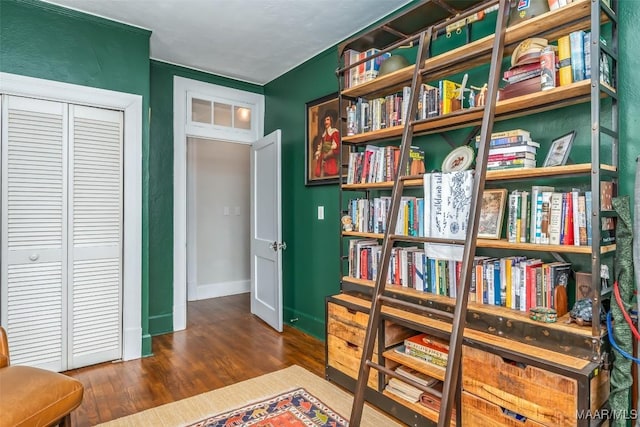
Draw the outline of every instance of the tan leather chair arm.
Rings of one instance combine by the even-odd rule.
[[[9,355],[9,351],[8,340],[6,332],[4,328],[0,327],[0,369],[9,366],[10,362]]]

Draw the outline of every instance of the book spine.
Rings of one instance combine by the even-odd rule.
[[[425,353],[421,351],[417,350],[413,348],[405,347],[405,353],[413,357],[419,358],[424,361],[443,368],[447,366],[447,358],[438,357],[431,354]]]
[[[572,65],[571,50],[571,46],[570,37],[567,35],[558,39],[558,46],[559,68],[559,83],[561,86],[570,84],[573,82]]]
[[[580,30],[569,33],[570,40],[571,56],[571,66],[573,81],[574,83],[585,79],[584,71],[584,30]]]

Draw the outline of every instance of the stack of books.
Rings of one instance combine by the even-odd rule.
[[[511,68],[503,73],[503,80],[507,84],[499,91],[499,100],[503,100],[541,91],[541,65],[539,57],[531,59],[533,62],[517,65]]]
[[[536,161],[537,149],[540,145],[538,142],[532,141],[528,131],[520,129],[515,129],[502,132],[492,133],[489,148],[487,170],[497,170],[519,168],[532,168],[536,167]],[[480,141],[479,135],[476,139],[476,148]]]
[[[444,368],[447,366],[448,355],[449,351],[449,345],[448,341],[423,333],[408,338],[404,340],[405,354],[419,359],[433,365]]]
[[[400,397],[413,403],[419,402],[424,393],[419,389],[395,378],[391,378],[385,388],[386,391]],[[441,388],[442,382],[421,372],[406,366],[400,365],[395,370],[396,373],[402,377],[410,379],[426,387]]]

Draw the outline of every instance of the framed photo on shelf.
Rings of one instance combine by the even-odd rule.
[[[340,162],[341,138],[342,132],[339,128],[339,100],[336,93],[306,103],[306,113],[305,182],[306,186],[338,183],[340,181],[341,169]],[[348,160],[348,147],[346,153]],[[342,170],[343,175],[347,172]]]
[[[500,239],[502,232],[502,227],[505,210],[507,195],[507,189],[485,189],[482,198],[481,212],[479,221],[477,237],[485,239]]]
[[[576,134],[576,131],[572,131],[567,134],[553,140],[548,153],[543,164],[544,167],[565,165],[567,161],[572,144]]]

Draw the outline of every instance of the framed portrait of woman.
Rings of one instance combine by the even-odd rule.
[[[339,101],[337,93],[326,96],[306,103],[306,138],[305,157],[306,161],[305,172],[305,186],[338,183],[343,172],[341,165],[341,154],[342,147],[341,140],[342,132],[340,128],[339,111]]]

